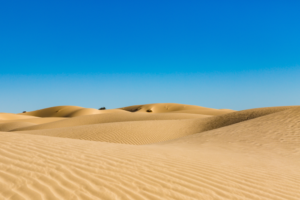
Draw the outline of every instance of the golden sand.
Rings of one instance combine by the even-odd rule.
[[[71,106],[58,106],[20,114],[0,113],[0,199],[24,200],[83,199],[124,200],[129,199],[144,200],[148,199],[209,200],[225,199],[232,200],[283,200],[287,199],[300,200],[300,106],[261,108],[239,111],[224,109],[214,109],[188,105],[165,103],[140,105],[108,110],[101,110]]]

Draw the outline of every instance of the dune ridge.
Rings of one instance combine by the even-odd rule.
[[[59,107],[60,113],[56,113],[58,107],[49,108],[17,115],[35,118],[8,120],[0,120],[0,199],[106,199],[170,199],[187,200],[211,199],[216,200],[231,199],[251,200],[255,199],[270,200],[300,200],[300,106],[290,106],[252,109],[241,111],[221,110],[178,104],[147,104],[97,112],[79,107]]]
[[[198,106],[181,104],[171,103],[158,103],[154,104],[136,105],[121,108],[119,109],[125,110],[131,112],[136,112],[165,113],[175,112],[182,113],[192,113],[196,114],[213,115],[218,115],[227,113],[232,112],[234,112],[234,110],[228,109],[217,109],[209,108]]]
[[[56,107],[52,107],[38,110],[24,113],[19,113],[19,115],[26,116],[45,117],[75,117],[85,115],[97,114],[102,113],[118,112],[122,112],[124,111],[120,109],[100,110],[92,108],[85,108],[77,106],[54,106]]]

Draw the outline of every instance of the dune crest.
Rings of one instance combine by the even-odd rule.
[[[184,113],[191,113],[209,115],[217,115],[224,114],[230,112],[234,112],[234,110],[226,109],[217,109],[209,108],[198,106],[181,104],[173,103],[155,103],[157,104],[153,104],[137,105],[120,108],[121,109],[132,112],[138,112],[157,113],[175,112]]]
[[[123,110],[117,109],[104,110],[100,110],[92,108],[85,108],[77,106],[55,106],[57,107],[52,107],[38,110],[24,113],[20,113],[19,115],[31,116],[42,117],[74,117],[86,115],[97,114],[105,113],[118,112],[123,112]]]

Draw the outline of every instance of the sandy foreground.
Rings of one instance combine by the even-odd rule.
[[[261,108],[239,111],[224,109],[214,109],[188,105],[168,103],[131,106],[117,109],[101,110],[71,106],[58,106],[20,114],[0,113],[0,199],[52,200],[59,199],[73,200],[78,199],[128,200],[132,199],[141,200],[151,199],[206,200],[226,199],[231,200],[273,200],[300,199],[300,106]]]

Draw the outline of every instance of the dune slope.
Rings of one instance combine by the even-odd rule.
[[[33,116],[28,116],[19,114],[7,113],[0,113],[0,122],[6,120],[12,120],[25,119],[36,118]]]
[[[14,129],[10,129],[10,131],[23,131],[19,133],[59,137],[97,141],[140,145],[144,144],[148,144],[166,141],[202,132],[219,128],[233,124],[264,116],[270,114],[294,108],[296,107],[272,107],[270,108],[263,108],[246,110],[238,112],[231,112],[223,115],[213,116],[196,114],[176,113],[150,113],[116,113],[87,115],[76,117],[66,119],[38,125],[26,126],[20,125]]]
[[[124,112],[120,113],[107,113],[101,114],[87,115],[71,118],[66,119],[38,125],[24,128],[14,129],[14,131],[35,130],[45,129],[49,129],[67,127],[71,127],[84,125],[95,124],[107,123],[118,122],[135,121],[158,120],[172,120],[187,119],[200,118],[204,118],[211,117],[208,115],[195,114],[175,113],[154,114],[142,113],[137,113]]]

